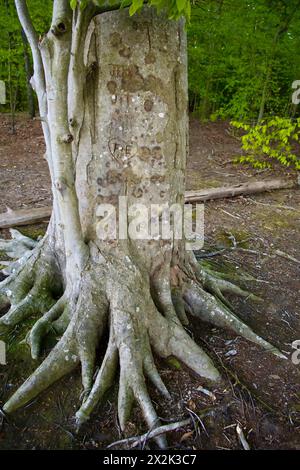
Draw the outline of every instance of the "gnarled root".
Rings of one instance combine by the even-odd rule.
[[[0,295],[10,303],[10,308],[8,312],[0,318],[0,325],[4,325],[11,328],[34,314],[47,312],[55,303],[57,298],[61,294],[62,282],[61,276],[55,258],[47,242],[47,236],[30,251],[27,251],[19,260],[14,263],[14,268],[6,279],[0,283]]]
[[[74,309],[67,328],[59,342],[29,379],[20,387],[4,406],[4,411],[10,413],[26,403],[80,363],[82,368],[83,403],[76,415],[78,425],[87,420],[107,389],[112,385],[118,363],[120,367],[118,406],[118,412],[121,429],[125,428],[134,400],[139,404],[149,428],[153,428],[159,425],[159,420],[147,390],[146,379],[150,380],[165,397],[170,397],[154,363],[153,351],[162,357],[175,356],[198,374],[211,380],[217,380],[221,377],[209,357],[192,340],[179,322],[162,315],[157,309],[150,294],[150,286],[137,269],[126,272],[127,284],[123,284],[124,278],[117,272],[112,272],[99,284],[100,273],[95,274],[94,267],[87,267],[75,292],[66,292],[36,323],[27,337],[32,349],[32,354],[35,358],[40,351],[42,338],[63,313],[68,299],[69,308]],[[109,311],[109,343],[100,369],[94,381],[96,350],[107,322],[107,311]],[[166,444],[164,436],[158,436],[156,441],[162,449]]]
[[[64,313],[67,307],[76,309],[69,317],[68,325],[62,337],[47,357],[36,370],[15,393],[4,406],[4,411],[9,413],[27,403],[57,380],[75,368],[80,362],[82,367],[82,381],[85,395],[90,392],[92,384],[95,365],[96,350],[107,320],[107,301],[101,293],[93,294],[96,281],[87,274],[76,290],[69,294],[68,306],[65,295],[42,317],[35,324],[29,334],[27,339],[30,345],[33,357],[39,356],[42,339],[51,327],[51,323]]]
[[[223,296],[224,292],[233,293],[240,296],[260,300],[259,298],[231,283],[224,279],[216,273],[210,270],[207,271],[201,267],[196,260],[193,254],[190,254],[190,268],[189,272],[194,274],[185,278],[183,292],[183,298],[189,312],[204,321],[219,327],[227,328],[233,331],[239,335],[260,346],[282,359],[288,359],[278,349],[255,333],[252,329],[239,319],[237,315],[230,310],[230,305]]]
[[[0,251],[4,252],[9,258],[14,259],[18,259],[22,257],[26,253],[30,251],[35,248],[38,242],[22,234],[16,229],[10,229],[10,233],[12,238],[8,240],[4,239],[0,239]]]
[[[80,364],[82,369],[83,401],[75,416],[78,427],[86,421],[113,383],[118,365],[120,370],[118,401],[118,414],[120,426],[124,431],[134,400],[138,403],[150,430],[160,425],[158,417],[148,393],[146,381],[151,381],[161,394],[170,399],[170,395],[160,376],[154,361],[154,353],[163,358],[174,356],[199,375],[211,381],[219,381],[220,375],[209,357],[192,339],[182,326],[187,322],[186,310],[204,320],[223,327],[228,327],[237,333],[279,356],[284,357],[279,351],[257,335],[220,301],[201,287],[201,276],[192,258],[185,268],[179,267],[155,270],[155,281],[141,271],[133,261],[119,260],[112,257],[98,263],[90,261],[74,285],[67,285],[64,293],[56,302],[47,295],[38,305],[35,291],[47,284],[46,277],[33,275],[25,286],[25,280],[22,275],[12,283],[21,283],[22,301],[18,292],[12,297],[20,302],[13,305],[10,311],[1,319],[2,323],[13,325],[25,318],[37,308],[42,314],[27,336],[33,358],[39,355],[44,337],[52,329],[62,332],[62,337],[54,348],[33,374],[15,393],[4,406],[4,411],[10,413],[28,402],[57,380]],[[109,327],[109,341],[100,369],[95,378],[96,351],[106,327]],[[157,436],[157,444],[163,449],[166,445],[165,436]],[[48,277],[51,272],[51,262],[47,267]],[[34,307],[29,304],[29,299],[34,301]],[[7,293],[8,285],[3,289]]]
[[[120,366],[120,372],[118,402],[118,413],[120,426],[123,431],[134,400],[139,404],[149,428],[152,429],[160,424],[147,390],[145,379],[149,379],[154,385],[165,397],[170,398],[169,392],[160,377],[154,361],[152,350],[162,357],[176,356],[199,374],[213,380],[218,380],[220,376],[208,357],[192,340],[180,325],[171,318],[163,317],[157,310],[151,298],[147,283],[137,274],[127,278],[126,286],[113,284],[108,287],[110,310],[110,337],[108,347],[101,366],[90,394],[83,403],[76,415],[78,425],[86,421],[108,388],[112,385],[118,362]],[[166,446],[165,438],[161,436],[157,438],[158,445],[162,448]]]
[[[212,295],[204,290],[192,280],[184,293],[184,299],[188,306],[190,313],[204,321],[219,327],[227,328],[250,341],[255,343],[277,356],[286,360],[286,357],[280,351],[258,335],[248,326],[243,322],[232,312]]]
[[[201,284],[203,288],[212,294],[220,300],[224,304],[231,308],[229,301],[225,298],[224,294],[232,294],[252,300],[257,301],[261,301],[262,299],[250,292],[246,290],[242,289],[228,280],[229,276],[223,273],[218,272],[210,268],[205,262],[203,263],[198,262],[193,254],[190,254],[190,262],[192,269],[195,274],[196,278]],[[244,279],[248,279],[247,275]]]

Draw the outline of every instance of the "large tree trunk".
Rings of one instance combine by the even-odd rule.
[[[40,354],[42,338],[53,328],[62,334],[60,341],[36,371],[5,405],[5,412],[11,412],[23,405],[62,376],[81,363],[84,400],[76,416],[79,424],[86,420],[113,380],[118,362],[120,367],[118,408],[120,424],[124,429],[133,399],[137,400],[150,427],[157,425],[157,416],[147,392],[145,377],[149,378],[163,394],[169,396],[154,363],[153,352],[163,357],[175,356],[200,375],[211,380],[219,380],[220,376],[209,357],[191,339],[184,327],[187,322],[186,311],[221,326],[229,327],[247,338],[280,355],[271,345],[259,337],[226,308],[222,292],[233,291],[241,295],[250,295],[202,268],[185,248],[185,241],[172,236],[159,237],[157,232],[149,240],[140,224],[136,238],[127,234],[135,212],[129,214],[127,222],[120,219],[127,213],[123,202],[141,212],[152,204],[184,207],[184,179],[188,131],[187,99],[186,35],[183,22],[168,21],[148,7],[136,17],[130,18],[126,10],[105,13],[93,19],[89,9],[77,13],[73,18],[67,2],[56,1],[51,30],[40,46],[45,73],[44,82],[39,75],[35,78],[47,148],[47,154],[53,186],[54,209],[46,237],[9,269],[10,275],[1,285],[1,293],[11,300],[11,309],[1,320],[2,324],[11,327],[38,310],[42,314],[27,338],[34,358]],[[96,349],[105,329],[109,329],[109,340],[101,368],[94,381]],[[118,207],[118,231],[115,237],[107,215],[112,206]],[[26,246],[27,240],[15,234],[15,240],[8,242]],[[158,443],[163,447],[164,439],[159,436]],[[180,214],[173,227],[180,225]]]

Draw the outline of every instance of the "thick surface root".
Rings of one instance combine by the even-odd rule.
[[[284,357],[279,351],[257,335],[234,314],[229,309],[222,300],[223,293],[230,291],[242,296],[247,294],[227,281],[203,272],[192,257],[186,267],[155,269],[152,279],[140,271],[132,260],[110,259],[97,263],[90,261],[75,283],[69,283],[61,294],[61,281],[52,255],[44,241],[35,246],[30,256],[26,255],[26,263],[21,262],[18,271],[0,284],[0,293],[12,303],[10,309],[0,320],[0,324],[10,327],[19,323],[35,313],[40,316],[26,337],[33,358],[38,358],[42,350],[43,339],[52,331],[63,335],[54,348],[36,370],[4,405],[4,412],[10,413],[27,403],[60,378],[81,364],[83,393],[81,405],[76,414],[77,427],[83,424],[90,416],[113,384],[119,366],[118,416],[121,430],[125,429],[134,401],[139,405],[149,429],[159,426],[160,422],[148,392],[147,381],[151,382],[164,397],[170,398],[170,394],[160,376],[154,360],[155,354],[163,358],[174,356],[199,375],[211,381],[219,381],[221,377],[208,355],[193,340],[183,327],[188,321],[186,311],[218,326],[228,328],[279,356]],[[107,327],[109,331],[109,339],[106,351],[99,370],[95,377],[97,360],[96,353]],[[160,448],[166,448],[165,436],[157,436],[156,441]]]
[[[32,251],[26,253],[16,262],[16,266],[8,277],[0,283],[0,293],[10,304],[10,308],[8,312],[0,318],[0,324],[8,327],[12,327],[20,323],[35,314],[42,314],[50,309],[55,304],[57,296],[61,293],[61,277],[56,265],[55,260],[45,240],[36,245]]]
[[[239,335],[260,346],[282,359],[288,359],[278,349],[255,333],[252,329],[239,319],[237,315],[231,311],[229,302],[224,298],[223,293],[227,292],[233,294],[244,297],[251,298],[256,301],[261,299],[247,291],[242,289],[228,281],[223,279],[221,275],[211,270],[204,270],[192,254],[190,257],[190,268],[194,275],[187,278],[185,282],[185,286],[183,290],[183,298],[190,313],[204,321],[219,327],[230,329]]]
[[[223,273],[218,272],[212,269],[204,262],[203,264],[199,263],[193,255],[190,256],[191,263],[197,279],[201,284],[203,288],[221,300],[224,304],[229,306],[230,309],[231,307],[228,301],[224,296],[224,294],[232,294],[252,300],[257,301],[263,300],[252,293],[246,290],[242,289],[238,286],[229,281],[230,276]],[[245,279],[249,278],[246,275]]]
[[[10,233],[12,238],[8,240],[4,239],[0,239],[0,251],[4,252],[9,258],[14,259],[19,259],[27,253],[35,248],[38,242],[22,234],[16,229],[10,229]]]
[[[109,329],[110,337],[106,353],[90,394],[86,398],[76,415],[77,425],[81,425],[88,418],[113,382],[118,363],[120,369],[118,403],[118,414],[120,426],[123,431],[135,400],[139,405],[150,430],[159,425],[159,420],[150,398],[147,390],[146,379],[150,380],[163,396],[170,398],[170,395],[160,376],[155,364],[152,350],[162,357],[175,356],[199,374],[213,380],[218,380],[220,376],[207,355],[192,341],[178,321],[174,323],[172,314],[169,318],[163,316],[157,311],[144,281],[140,276],[136,275],[129,282],[130,276],[127,276],[127,286],[113,284],[108,286],[108,294],[110,309],[110,325]],[[160,435],[157,439],[158,445],[163,449],[166,445],[165,438]]]
[[[55,328],[55,320],[61,315],[63,315],[70,306],[74,306],[75,310],[69,317],[68,326],[58,343],[32,375],[16,392],[4,406],[4,411],[9,413],[29,402],[42,391],[66,374],[70,372],[80,363],[82,367],[82,380],[85,393],[90,392],[94,373],[96,349],[107,319],[107,304],[99,293],[95,298],[89,290],[91,286],[95,288],[95,281],[86,276],[84,284],[78,287],[78,291],[63,295],[35,324],[27,336],[27,341],[31,347],[32,357],[37,358],[41,350],[42,339],[51,328]]]
[[[280,351],[258,335],[248,326],[243,322],[232,312],[212,295],[204,290],[192,280],[191,282],[184,292],[184,299],[189,307],[190,313],[204,321],[219,327],[230,329],[239,335],[260,346],[266,350],[283,359],[287,358]]]
[[[26,404],[36,397],[40,393],[66,374],[70,372],[78,365],[79,361],[74,340],[73,330],[70,326],[62,338],[57,344],[46,358],[36,370],[24,383],[3,407],[4,412],[9,413]]]

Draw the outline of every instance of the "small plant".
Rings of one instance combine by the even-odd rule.
[[[300,157],[295,152],[295,148],[296,144],[299,140],[300,122],[300,118],[294,120],[287,118],[275,117],[268,120],[263,120],[258,124],[254,126],[233,120],[230,124],[237,129],[241,129],[246,132],[241,138],[242,144],[242,148],[246,155],[239,156],[234,159],[234,163],[246,163],[250,164],[255,168],[262,169],[272,167],[272,160],[276,160],[286,167],[292,166],[300,171]]]

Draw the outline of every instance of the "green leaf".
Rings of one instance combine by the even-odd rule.
[[[143,0],[133,0],[132,4],[129,9],[129,13],[131,17],[132,16],[143,7]]]
[[[190,0],[187,0],[185,11],[186,19],[187,17],[188,22],[190,22],[191,18],[191,4]]]
[[[122,0],[120,7],[120,9],[122,9],[128,7],[130,4],[131,6],[132,1],[130,0]]]
[[[80,0],[80,10],[84,10],[87,6],[88,4],[88,0]]]
[[[178,11],[179,12],[181,13],[185,8],[186,6],[187,0],[176,0],[176,4]]]
[[[180,370],[182,368],[180,362],[174,357],[172,356],[167,359],[167,363],[172,367],[178,370]]]
[[[77,6],[77,0],[70,0],[70,5],[72,10],[75,10]]]

